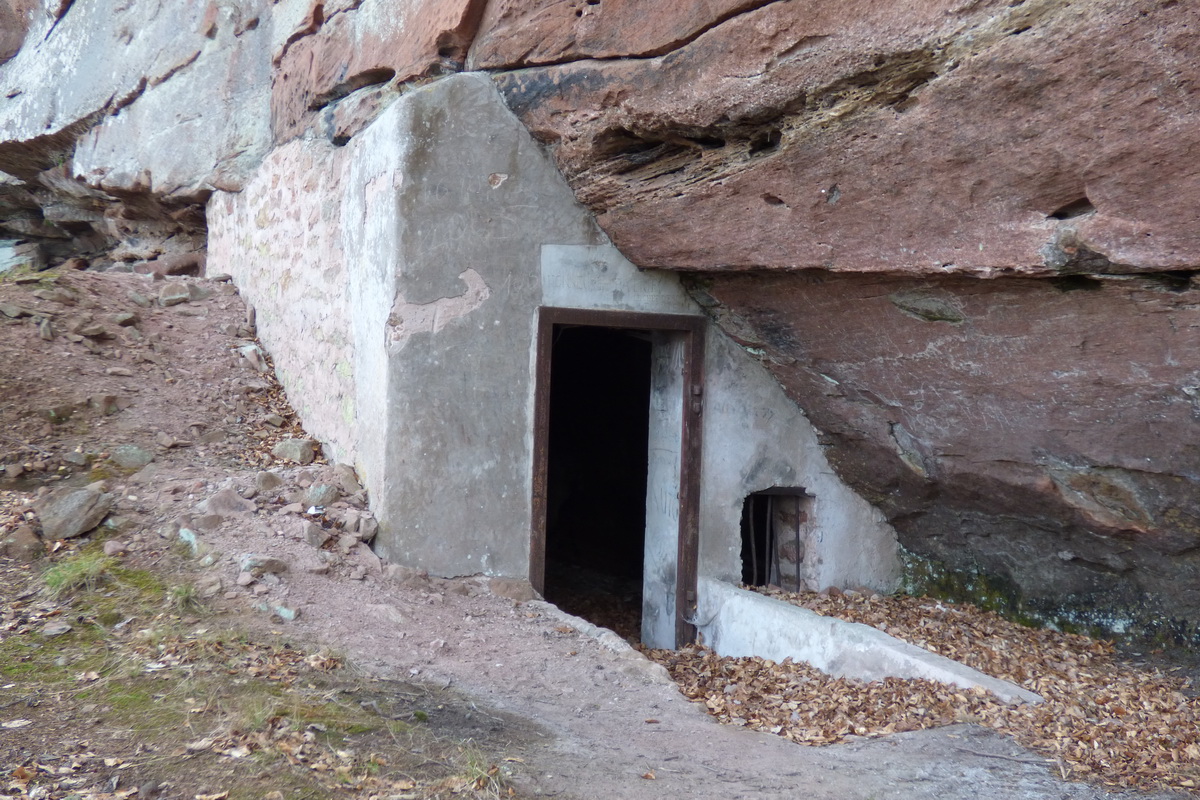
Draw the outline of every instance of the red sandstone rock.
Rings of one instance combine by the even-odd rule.
[[[1200,263],[1200,173],[1191,154],[1200,149],[1200,47],[1195,36],[1200,10],[1195,4],[1122,0],[1078,4],[1047,0],[1013,6],[1003,3],[774,3],[719,24],[683,48],[657,59],[582,63],[514,72],[497,78],[512,107],[540,138],[555,143],[558,163],[618,246],[640,266],[706,270],[816,267],[853,271],[999,274],[1004,271],[1034,274],[1181,269]]]
[[[569,3],[558,0],[502,0],[488,4],[477,38],[471,48],[471,69],[505,68],[556,63],[580,59],[659,55],[675,49],[714,25],[734,15],[763,4],[763,0],[711,0],[707,2],[678,2],[648,3],[637,0],[575,0]]]
[[[298,135],[312,122],[315,112],[363,88],[443,74],[461,69],[483,8],[480,0],[422,0],[401,14],[381,3],[366,3],[323,18],[318,7],[308,26],[290,39],[283,52],[276,55],[277,68],[273,79],[272,123],[276,141],[280,143]]]
[[[718,276],[694,292],[742,342],[765,352],[764,361],[827,439],[831,464],[896,524],[906,547],[961,569],[981,569],[1007,581],[1032,602],[1090,601],[1111,609],[1141,606],[1143,591],[1169,605],[1149,612],[1200,620],[1194,554],[1200,551],[1200,450],[1194,434],[1200,409],[1194,354],[1200,353],[1200,289],[1186,277],[1090,278],[985,280],[961,277],[939,279],[810,273]]]

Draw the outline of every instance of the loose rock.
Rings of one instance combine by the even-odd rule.
[[[315,456],[315,443],[309,439],[286,438],[277,443],[272,450],[272,455],[278,459],[292,461],[304,465],[312,463]]]
[[[139,470],[154,460],[154,453],[135,445],[120,445],[112,449],[110,460],[119,467],[129,470]]]
[[[336,486],[328,484],[315,484],[307,490],[302,501],[305,505],[321,507],[329,506],[339,498],[339,492]]]
[[[173,282],[169,282],[161,288],[158,299],[161,306],[168,307],[188,302],[191,298],[187,284]]]
[[[44,538],[51,540],[74,538],[94,529],[108,513],[114,501],[114,496],[89,487],[82,489],[64,489],[52,493],[34,505],[42,524]]]
[[[196,508],[204,514],[214,514],[222,516],[232,516],[247,513],[252,513],[255,509],[254,502],[241,497],[235,489],[229,488],[217,492]]]
[[[27,563],[35,560],[45,554],[45,549],[42,541],[29,526],[20,526],[0,540],[0,556]]]

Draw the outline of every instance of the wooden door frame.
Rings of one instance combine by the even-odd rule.
[[[704,376],[705,320],[701,316],[544,307],[539,310],[536,347],[533,488],[529,579],[539,594],[544,591],[548,489],[550,397],[554,327],[560,325],[640,330],[680,334],[684,345],[683,378],[683,414],[681,435],[680,496],[676,584],[676,647],[694,641],[696,600],[703,390]]]

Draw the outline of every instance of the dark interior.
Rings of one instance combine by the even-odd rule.
[[[766,586],[772,583],[773,574],[777,569],[775,562],[775,534],[771,510],[771,499],[767,494],[757,493],[745,497],[741,522],[741,545],[742,583],[748,586]]]
[[[641,596],[644,555],[651,350],[650,338],[642,332],[586,326],[556,326],[552,351],[548,466],[545,588],[546,599],[564,609],[634,640],[640,639]]]

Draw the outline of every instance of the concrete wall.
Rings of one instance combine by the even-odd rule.
[[[382,557],[444,575],[479,573],[525,577],[529,569],[535,340],[538,306],[701,315],[701,310],[671,274],[640,271],[608,243],[543,151],[510,113],[487,77],[465,73],[404,95],[343,149],[317,142],[294,142],[273,153],[241,194],[218,195],[210,203],[210,272],[228,271],[259,311],[261,334],[308,429],[326,441],[332,457],[357,463],[382,526],[376,547]],[[898,573],[893,532],[871,508],[834,478],[809,423],[752,355],[710,326],[706,337],[699,573],[736,581],[740,574],[740,512],[747,493],[778,486],[801,486],[811,495],[814,536],[805,559],[814,589],[833,584],[892,588]],[[664,640],[673,628],[682,379],[681,343],[667,334],[654,341],[645,602],[651,639]]]
[[[982,687],[1006,702],[1041,703],[1040,696],[1010,682],[992,677],[952,660],[895,638],[873,627],[820,615],[812,611],[711,579],[702,578],[699,583],[698,628],[704,642],[720,655],[732,657],[759,657],[779,662],[788,659],[806,662],[829,675],[872,681],[893,677],[932,680],[965,688]]]

